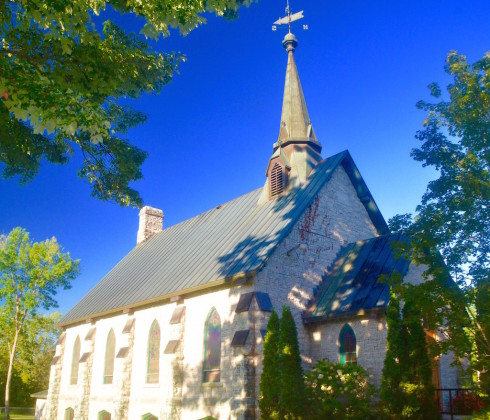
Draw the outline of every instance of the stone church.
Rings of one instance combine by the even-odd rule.
[[[141,208],[136,246],[61,320],[62,333],[57,343],[44,410],[37,417],[48,419],[258,419],[259,415],[257,401],[264,337],[271,307],[280,313],[283,304],[289,305],[296,321],[301,352],[305,370],[322,357],[340,363],[357,363],[370,371],[375,385],[379,386],[385,353],[387,331],[385,317],[389,294],[388,286],[377,281],[381,274],[402,273],[407,281],[420,282],[422,269],[392,255],[388,227],[349,152],[345,151],[323,159],[322,148],[310,120],[294,57],[297,39],[289,32],[283,41],[288,57],[279,134],[268,162],[264,156],[266,181],[264,186],[188,220],[163,229],[163,211],[149,207]],[[457,387],[458,377],[450,367],[451,356],[442,356],[437,362],[433,381],[441,388]]]

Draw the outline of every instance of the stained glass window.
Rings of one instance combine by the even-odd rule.
[[[74,344],[72,356],[71,370],[70,383],[72,385],[76,385],[78,381],[79,364],[80,354],[80,339],[78,335],[77,337]]]
[[[104,410],[98,413],[98,420],[111,420],[111,414],[108,412]]]
[[[352,363],[357,364],[356,337],[351,325],[345,324],[341,331],[339,336],[340,348],[340,363],[344,364],[348,363]]]
[[[161,338],[160,329],[158,322],[154,320],[151,326],[149,334],[148,344],[147,367],[147,372],[146,383],[159,383],[159,367],[160,345]]]
[[[213,308],[207,318],[204,331],[204,352],[203,375],[203,382],[219,382],[220,380],[221,344],[221,322],[220,317],[215,308]]]
[[[114,365],[115,357],[115,351],[116,343],[114,331],[111,329],[108,335],[106,346],[105,363],[104,367],[104,371],[103,384],[112,384],[113,382]]]
[[[74,412],[73,408],[70,407],[65,410],[65,414],[64,419],[67,420],[74,420]]]

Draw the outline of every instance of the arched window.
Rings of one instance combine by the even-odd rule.
[[[150,413],[148,413],[142,416],[142,420],[159,420],[157,419],[159,418],[154,415]]]
[[[65,410],[64,420],[74,420],[74,412],[73,408],[70,407]]]
[[[280,164],[276,162],[273,167],[270,174],[270,193],[271,197],[282,194],[284,187],[284,178],[283,169]]]
[[[78,335],[77,337],[74,344],[72,356],[70,383],[72,385],[76,385],[78,381],[79,364],[80,356],[80,339]]]
[[[221,344],[221,322],[220,317],[215,308],[212,308],[205,323],[204,336],[204,351],[203,374],[203,382],[219,382],[220,380]]]
[[[104,410],[98,413],[98,420],[111,420],[111,414],[108,412]]]
[[[356,337],[351,325],[345,324],[341,331],[339,336],[340,348],[340,364],[352,363],[356,364],[357,362],[356,341]]]
[[[147,372],[146,383],[159,383],[159,367],[160,345],[161,338],[160,329],[158,322],[154,320],[150,328],[148,342],[147,365]]]
[[[104,367],[104,371],[103,384],[112,384],[113,382],[114,365],[115,359],[115,351],[116,343],[114,331],[111,329],[108,335],[106,346],[105,363]]]

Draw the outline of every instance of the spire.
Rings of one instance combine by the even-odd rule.
[[[282,43],[288,55],[280,128],[278,140],[273,146],[273,153],[267,165],[266,174],[267,179],[258,202],[263,203],[289,193],[293,187],[298,187],[306,182],[312,170],[322,160],[321,153],[322,145],[317,139],[310,120],[294,57],[294,52],[298,44],[297,40],[290,30],[291,22],[303,18],[303,11],[291,15],[288,2],[286,10],[287,16],[279,19],[273,24],[273,30],[277,30],[275,25],[288,24],[289,30]],[[305,30],[308,25],[304,25]]]
[[[283,102],[280,129],[278,141],[275,145],[274,149],[282,143],[292,140],[296,140],[311,141],[313,146],[320,151],[322,147],[317,140],[309,116],[294,57],[294,51],[298,44],[297,38],[290,32],[284,37],[283,45],[288,54],[288,59],[285,82]]]

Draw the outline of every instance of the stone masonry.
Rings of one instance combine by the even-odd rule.
[[[49,382],[50,386],[48,392],[47,403],[45,411],[45,419],[56,419],[58,415],[58,403],[60,391],[61,378],[62,372],[63,360],[65,349],[65,344],[66,334],[62,333],[57,342],[56,345],[55,355],[53,361],[50,372],[50,378]]]
[[[145,206],[140,210],[139,215],[139,227],[137,235],[137,245],[148,239],[155,234],[161,232],[163,228],[163,221],[164,215],[162,210],[150,207],[151,206]]]

